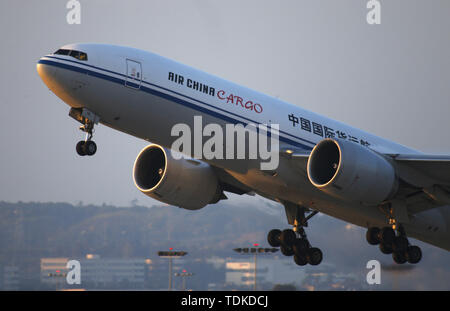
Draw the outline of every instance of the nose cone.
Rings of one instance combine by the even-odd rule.
[[[43,81],[47,86],[51,90],[53,86],[55,81],[55,70],[54,66],[49,65],[45,58],[41,58],[37,63],[37,71],[39,75]]]

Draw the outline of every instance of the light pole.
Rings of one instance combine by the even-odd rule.
[[[169,279],[168,283],[169,283],[168,288],[169,292],[172,288],[172,259],[175,258],[179,258],[184,256],[188,253],[184,251],[173,251],[173,248],[169,248],[170,251],[159,251],[158,254],[161,258],[168,258],[169,260]]]
[[[60,271],[62,270],[56,270],[55,273],[48,273],[48,277],[57,279],[56,280],[55,282],[56,284],[56,291],[57,291],[63,287],[62,285],[63,283],[63,277],[64,279],[67,275],[67,273],[63,272]]]
[[[257,277],[257,254],[273,253],[279,250],[276,248],[268,248],[258,247],[259,245],[260,244],[256,243],[252,245],[256,246],[253,248],[235,248],[234,251],[244,254],[253,254],[254,256],[254,291],[256,291],[257,283],[256,277]]]
[[[187,273],[187,271],[185,270],[183,270],[182,273],[175,273],[174,275],[178,277],[182,277],[182,289],[183,291],[186,290],[186,277],[190,277],[194,275],[193,273]]]

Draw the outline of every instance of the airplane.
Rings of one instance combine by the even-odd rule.
[[[450,156],[426,154],[304,109],[300,107],[225,80],[153,53],[133,48],[106,44],[84,43],[66,45],[37,61],[37,72],[48,88],[70,107],[69,115],[82,124],[80,128],[87,136],[76,144],[76,151],[81,156],[93,156],[98,148],[92,139],[94,127],[101,124],[150,142],[137,156],[132,172],[135,185],[144,194],[167,204],[193,210],[227,199],[226,193],[257,195],[283,204],[290,229],[272,229],[266,239],[272,247],[279,247],[283,255],[292,256],[297,265],[319,265],[323,259],[323,254],[319,247],[313,247],[305,231],[311,219],[319,212],[367,229],[366,238],[369,244],[378,246],[382,253],[391,255],[396,264],[417,264],[422,259],[422,249],[409,241],[410,237],[450,251]],[[194,129],[200,117],[204,131],[210,125],[216,130],[224,129],[228,126],[265,126],[277,140],[272,149],[279,156],[275,168],[262,169],[262,157],[250,158],[247,152],[245,157],[203,157],[193,154],[189,144],[179,150],[185,156],[179,157],[171,149],[179,137],[174,134],[174,127],[181,124]],[[213,148],[238,148],[238,141],[231,140]],[[240,142],[249,143],[249,135]],[[194,137],[193,148],[199,142]]]

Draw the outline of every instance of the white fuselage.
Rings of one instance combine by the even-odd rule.
[[[63,47],[88,53],[88,61],[81,61],[65,55],[47,55],[38,62],[39,73],[49,88],[71,107],[86,108],[100,116],[100,122],[110,127],[169,148],[177,137],[171,136],[171,129],[176,124],[183,123],[193,127],[194,116],[202,115],[204,124],[215,123],[224,126],[228,124],[279,124],[279,135],[280,147],[308,152],[320,141],[327,137],[337,137],[360,144],[377,152],[387,154],[415,154],[419,152],[285,102],[216,77],[152,53],[130,48],[97,44],[76,44]],[[294,168],[291,163],[280,158],[278,174],[266,174],[257,168],[249,166],[245,160],[205,160],[210,164],[224,169],[235,178],[269,199],[294,202],[363,227],[386,224],[386,217],[376,208],[357,203],[342,202],[324,194],[310,183],[305,172]],[[434,209],[423,213],[423,217],[417,217],[406,227],[411,236],[450,249],[449,231],[430,232],[425,229],[430,223],[443,222],[442,229],[449,225],[448,210]]]

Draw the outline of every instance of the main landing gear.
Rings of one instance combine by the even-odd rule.
[[[76,146],[76,151],[78,155],[83,156],[91,156],[95,154],[97,150],[96,143],[92,140],[94,129],[94,125],[98,123],[99,117],[90,111],[85,108],[71,108],[69,115],[70,116],[82,124],[80,127],[80,130],[86,133],[85,140],[78,142]]]
[[[282,231],[278,229],[271,230],[268,234],[268,243],[273,247],[279,247],[282,254],[286,256],[294,256],[294,262],[298,265],[303,266],[307,264],[315,265],[319,265],[323,259],[323,255],[320,249],[312,246],[308,240],[304,228],[308,226],[307,221],[318,213],[316,212],[312,212],[307,216],[305,217],[306,208],[287,202],[284,203],[284,204],[289,224],[293,225],[293,229],[286,229]]]
[[[418,263],[422,257],[421,249],[417,246],[410,245],[404,229],[402,225],[395,226],[395,224],[390,227],[385,227],[381,228],[375,227],[371,227],[367,230],[366,237],[369,244],[374,245],[378,245],[382,253],[387,254],[392,254],[393,260],[398,264],[403,264],[407,262],[414,264]]]

